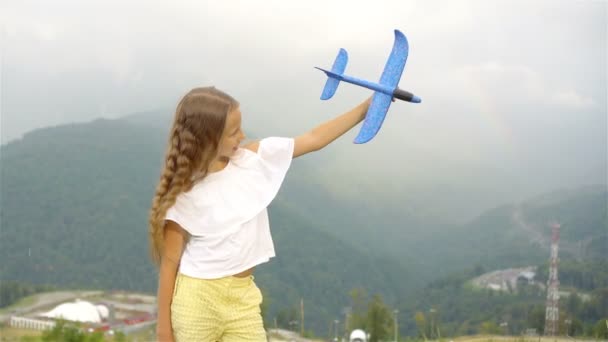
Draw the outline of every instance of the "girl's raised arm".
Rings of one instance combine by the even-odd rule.
[[[295,158],[308,153],[319,150],[323,148],[351,129],[363,120],[367,111],[371,101],[371,97],[366,100],[349,111],[333,119],[326,122],[299,136],[295,137],[294,153],[293,156]]]
[[[315,151],[320,150],[354,127],[364,119],[372,98],[370,97],[349,111],[339,116],[324,123],[305,133],[294,138],[294,147],[293,158]],[[259,141],[254,141],[245,145],[244,147],[256,153],[259,146]]]

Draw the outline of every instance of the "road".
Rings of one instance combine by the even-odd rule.
[[[0,323],[9,320],[11,316],[18,316],[54,304],[58,304],[77,298],[83,299],[89,296],[98,295],[104,292],[101,291],[57,291],[53,292],[49,292],[32,295],[35,299],[34,303],[24,306],[20,306],[0,314]]]

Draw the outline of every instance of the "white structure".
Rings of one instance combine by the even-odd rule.
[[[103,320],[107,320],[109,317],[109,309],[107,306],[103,305],[96,305],[97,311],[99,312],[100,316]]]
[[[351,332],[349,340],[351,342],[366,342],[368,339],[368,337],[364,331],[359,329],[356,329]]]
[[[530,284],[534,284],[535,272],[531,271],[523,271],[518,277],[518,278],[522,278],[527,280]]]
[[[503,290],[503,286],[501,285],[496,284],[492,283],[488,283],[486,287],[492,290],[498,291]]]
[[[48,321],[29,318],[25,317],[11,316],[9,325],[12,327],[24,329],[45,330],[49,330],[55,327],[56,322],[52,321]]]
[[[536,268],[532,266],[528,267],[520,268],[513,268],[493,271],[479,276],[472,280],[474,286],[482,288],[485,288],[497,291],[504,291],[517,290],[518,285],[518,281],[524,281],[529,284],[534,284],[534,281]]]
[[[87,301],[82,301],[76,298],[76,301],[71,303],[64,303],[59,305],[50,311],[38,315],[38,316],[59,319],[64,319],[69,321],[84,322],[100,323],[109,316],[109,309],[103,305],[95,305]]]

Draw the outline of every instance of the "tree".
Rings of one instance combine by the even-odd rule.
[[[424,315],[425,314],[419,311],[417,312],[416,312],[414,317],[420,336],[422,336],[425,341],[427,340],[426,333],[425,334],[426,328],[426,320]]]
[[[279,311],[277,315],[277,325],[282,328],[290,330],[295,331],[295,325],[299,323],[299,320],[297,310],[294,306],[290,308],[284,308]]]
[[[121,331],[116,331],[114,335],[114,341],[117,342],[125,342],[127,341],[125,333],[124,333]]]
[[[607,339],[608,337],[608,319],[600,319],[595,325],[593,331],[594,329],[594,337],[597,339]]]
[[[495,322],[491,321],[484,321],[480,326],[480,332],[483,334],[495,335],[500,333],[500,329],[498,325]]]
[[[388,339],[393,328],[393,320],[391,312],[388,307],[384,304],[380,295],[375,295],[369,304],[367,314],[367,332],[371,335],[370,342],[374,342]]]
[[[27,296],[37,293],[41,292],[48,291],[55,289],[53,286],[47,285],[36,285],[25,283],[13,281],[3,281],[0,285],[0,309],[8,306]]]
[[[355,288],[350,291],[351,303],[352,310],[350,316],[349,315],[348,328],[349,330],[360,329],[367,330],[366,307],[367,309],[367,294],[365,290],[361,288]]]
[[[544,332],[545,318],[545,311],[543,306],[539,305],[535,305],[530,311],[528,315],[527,323],[528,327],[535,328],[540,335]]]
[[[456,333],[456,335],[461,335],[459,336],[466,335],[470,335],[474,333],[475,332],[469,321],[467,320],[460,324]]]
[[[44,332],[41,338],[42,341],[49,342],[63,341],[68,342],[100,342],[104,341],[104,337],[102,332],[96,332],[89,334],[85,332],[78,326],[73,325],[68,323],[64,320],[59,320],[53,329]]]

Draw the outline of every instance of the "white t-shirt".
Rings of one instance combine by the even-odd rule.
[[[167,212],[165,219],[174,221],[191,234],[190,240],[186,246],[180,262],[179,272],[192,277],[207,279],[215,279],[239,273],[265,262],[276,255],[270,231],[267,208],[278,192],[291,163],[294,147],[294,139],[271,137],[260,141],[257,153],[240,147],[225,168],[217,172],[211,173],[194,185],[190,191],[182,193],[177,197],[176,202]]]

